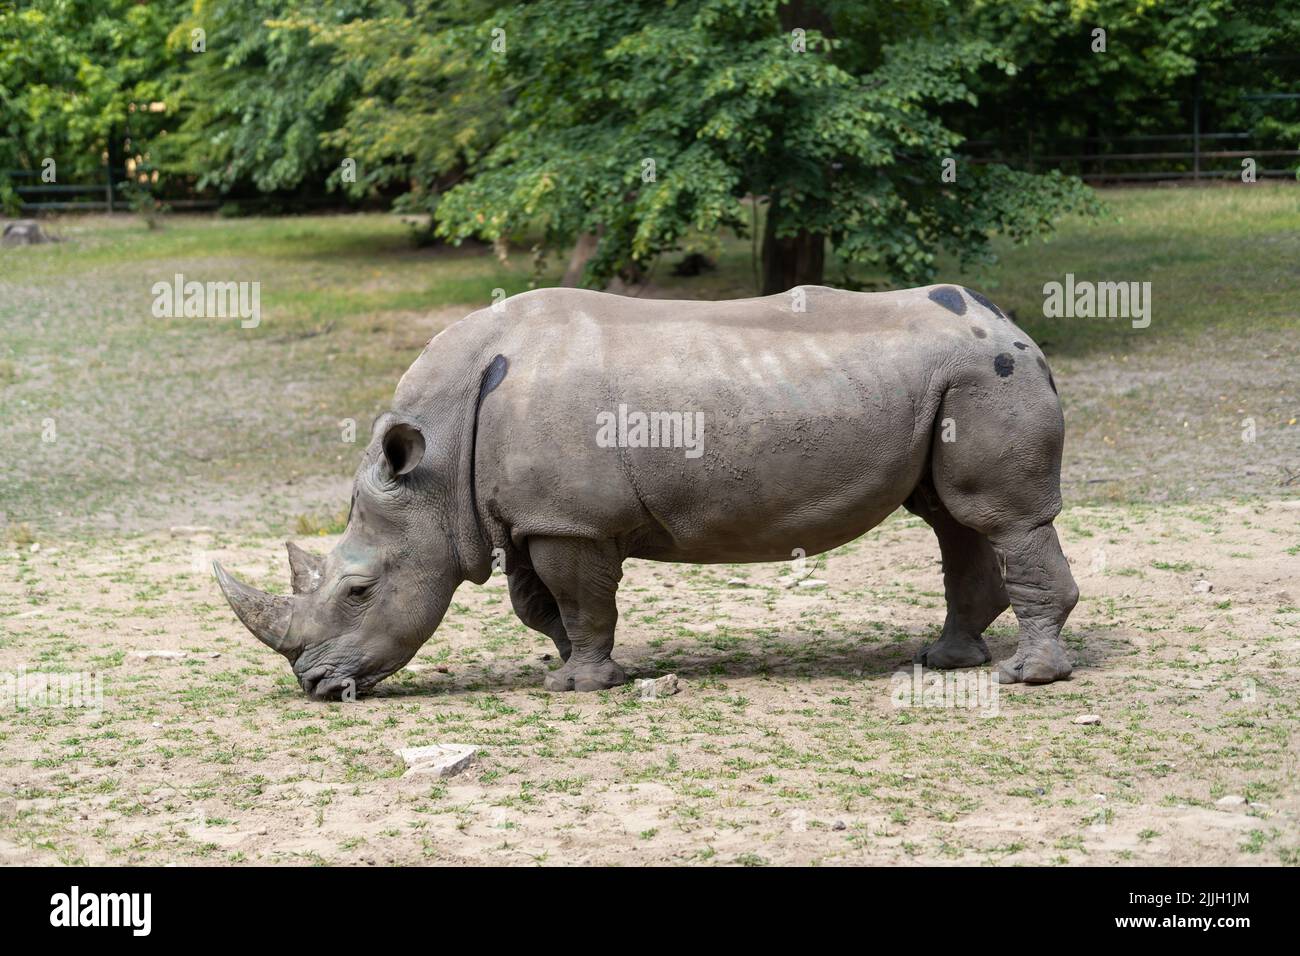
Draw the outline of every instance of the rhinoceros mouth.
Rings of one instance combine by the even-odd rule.
[[[308,696],[318,700],[338,700],[345,697],[351,699],[369,692],[379,683],[400,669],[404,664],[384,669],[361,676],[332,670],[327,666],[318,665],[295,674],[303,690]]]

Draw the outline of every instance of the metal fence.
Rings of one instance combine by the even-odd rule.
[[[20,198],[22,211],[61,210],[113,211],[123,205],[117,183],[121,183],[127,177],[125,168],[103,166],[102,180],[89,184],[64,184],[43,182],[39,170],[5,170],[4,175],[15,184],[13,188]],[[75,198],[71,197],[95,197],[91,198]],[[48,196],[57,198],[44,199]]]
[[[128,171],[123,167],[105,166],[98,181],[84,184],[43,183],[39,170],[3,170],[0,174],[15,184],[13,188],[21,200],[21,210],[25,212],[56,211],[99,211],[112,212],[129,208],[130,201],[121,188],[128,178]],[[214,209],[220,205],[220,200],[213,198],[165,199],[167,206],[184,209]]]
[[[1151,134],[1114,133],[1079,137],[1056,137],[1030,133],[1020,142],[991,139],[970,140],[965,144],[975,162],[999,162],[1031,171],[1054,168],[1092,182],[1212,180],[1240,178],[1244,159],[1254,160],[1256,178],[1296,178],[1300,160],[1300,149],[1282,148],[1293,144],[1279,140],[1277,134],[1267,135],[1251,130],[1204,132],[1204,79],[1198,72],[1191,95],[1184,98],[1151,99],[1152,106],[1184,114],[1188,125],[1179,131]],[[1262,104],[1300,102],[1300,93],[1282,92],[1240,93],[1238,103]],[[1265,58],[1292,61],[1297,57]]]
[[[1083,137],[1051,140],[1047,152],[1033,152],[1033,144],[1010,144],[994,140],[971,140],[966,143],[976,163],[999,162],[1032,171],[1055,167],[1090,182],[1211,180],[1240,178],[1243,168],[1241,160],[1254,159],[1256,178],[1296,178],[1300,157],[1298,149],[1250,148],[1260,138],[1249,132],[1192,133]]]

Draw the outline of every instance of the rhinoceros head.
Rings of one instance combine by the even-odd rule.
[[[218,564],[213,565],[220,587],[241,621],[257,638],[286,657],[305,692],[323,700],[365,691],[404,666],[437,628],[463,575],[460,571],[448,513],[447,490],[435,467],[425,463],[426,442],[419,427],[387,415],[376,422],[375,437],[355,477],[351,508],[345,533],[329,556],[318,557],[288,543],[293,596],[271,595],[239,582]]]

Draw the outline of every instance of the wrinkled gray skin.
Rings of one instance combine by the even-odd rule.
[[[503,557],[513,606],[525,624],[553,638],[564,664],[544,678],[548,690],[598,690],[626,681],[612,655],[622,561],[629,557],[688,563],[788,561],[797,548],[811,556],[857,538],[902,505],[931,524],[940,542],[948,610],[940,638],[916,654],[920,663],[939,668],[975,666],[991,659],[981,633],[1010,604],[1020,624],[1018,649],[999,666],[1001,681],[1043,683],[1067,677],[1072,667],[1059,633],[1078,593],[1051,522],[1058,513],[1063,421],[1054,383],[1040,349],[987,299],[952,285],[868,294],[802,286],[803,310],[794,294],[725,302],[653,301],[571,289],[539,289],[474,314],[434,338],[398,384],[392,410],[379,418],[356,478],[347,530],[329,557],[315,558],[290,545],[294,596],[273,596],[246,587],[217,567],[221,587],[246,627],[289,659],[305,692],[323,699],[364,691],[403,666],[435,631],[461,581],[485,582],[495,553]],[[702,455],[690,458],[681,447],[600,447],[597,415],[630,411],[703,412]]]

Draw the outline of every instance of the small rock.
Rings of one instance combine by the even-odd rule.
[[[405,666],[405,670],[415,674],[423,673],[428,670],[445,674],[450,673],[450,669],[445,665],[430,665],[422,663],[410,663]]]
[[[836,820],[832,826],[832,829],[836,831],[842,831],[847,829],[847,824],[841,820]]]
[[[177,660],[182,659],[187,656],[187,652],[175,650],[145,650],[130,652],[130,656],[146,661],[155,659],[164,660]]]
[[[1046,792],[1044,787],[1035,787],[1034,790],[1035,794],[1039,796],[1044,796]]]
[[[471,763],[478,750],[477,746],[461,744],[436,744],[427,746],[400,749],[396,752],[404,761],[408,768],[404,776],[419,774],[429,774],[442,778],[449,777],[461,772]]]
[[[1093,714],[1085,714],[1073,718],[1072,723],[1079,725],[1096,725],[1101,723],[1101,716]]]
[[[1200,579],[1193,585],[1192,590],[1193,593],[1202,594],[1210,593],[1213,591],[1213,587],[1212,583],[1204,579]]]
[[[674,695],[681,690],[678,679],[673,673],[654,679],[642,679],[636,680],[635,685],[639,697],[645,700],[658,699]]]
[[[726,584],[731,587],[749,587],[749,582],[741,578],[731,578],[727,580]]]
[[[174,537],[191,537],[201,535],[210,535],[215,532],[211,527],[205,526],[199,526],[179,525],[170,527],[170,534]]]
[[[1223,807],[1232,807],[1245,805],[1248,802],[1245,797],[1238,795],[1227,795],[1217,800],[1215,805]]]
[[[37,542],[32,544],[29,549],[29,553],[39,553],[41,549],[41,545]]]
[[[14,220],[4,225],[3,232],[0,236],[0,246],[8,247],[12,246],[41,244],[56,241],[44,232],[39,223],[34,220]]]
[[[827,581],[821,579],[807,578],[800,581],[798,586],[805,588],[818,588],[827,586]]]
[[[155,722],[151,722],[151,727],[158,729],[162,729],[162,723],[157,721],[153,721]]]

